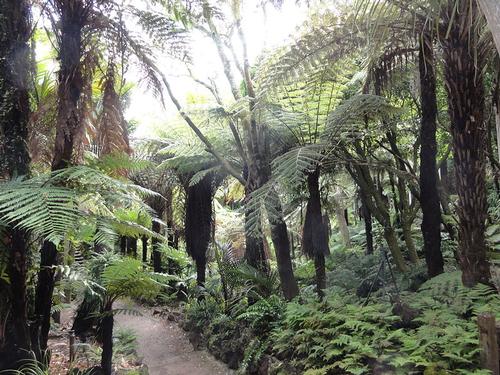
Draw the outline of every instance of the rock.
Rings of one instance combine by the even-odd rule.
[[[380,289],[383,285],[382,280],[379,278],[375,279],[377,280],[367,279],[363,280],[359,286],[358,285],[357,291],[356,293],[358,297],[363,298],[367,298],[370,293],[370,288],[372,293]]]
[[[395,315],[399,316],[401,318],[401,322],[394,328],[415,328],[416,324],[412,321],[422,313],[420,311],[411,307],[406,303],[399,300],[396,300],[393,305],[392,312]]]
[[[200,350],[202,341],[202,336],[200,333],[192,331],[191,330],[188,334],[188,338],[194,349],[195,351]]]
[[[226,352],[227,361],[228,362],[226,362],[229,368],[235,370],[239,368],[240,363],[243,358],[243,357],[240,353],[236,352],[228,352],[227,354]]]

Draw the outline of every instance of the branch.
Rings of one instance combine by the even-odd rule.
[[[174,95],[171,88],[169,83],[164,75],[159,72],[159,73],[166,88],[169,96],[171,100],[177,109],[182,118],[185,120],[188,125],[203,143],[207,147],[207,151],[213,155],[227,172],[239,181],[242,185],[246,186],[246,181],[236,169],[224,158],[223,158],[192,120],[189,115],[185,113],[177,99]]]

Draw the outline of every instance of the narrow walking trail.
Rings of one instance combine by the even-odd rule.
[[[130,308],[140,312],[141,316],[126,314],[119,314],[115,316],[116,328],[126,328],[134,330],[137,336],[138,346],[138,355],[143,358],[143,362],[147,365],[150,375],[224,375],[235,374],[222,363],[205,351],[195,351],[189,341],[185,332],[175,323],[159,317],[154,316],[146,309],[132,302],[121,302],[116,304],[115,308]]]

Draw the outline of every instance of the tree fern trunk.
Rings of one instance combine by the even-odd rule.
[[[485,95],[483,83],[484,52],[480,48],[478,41],[480,37],[474,24],[479,16],[477,2],[458,2],[450,0],[447,9],[448,22],[450,26],[448,37],[442,39],[445,64],[445,79],[454,150],[455,172],[457,181],[459,226],[458,235],[459,255],[462,271],[462,279],[465,286],[472,286],[479,282],[489,283],[491,278],[485,239],[485,224],[487,216],[487,207],[485,177],[485,150],[486,130],[483,116]]]
[[[28,1],[22,0],[5,0],[0,3],[0,16],[3,26],[0,31],[0,93],[0,132],[3,142],[0,146],[0,177],[10,178],[29,174],[29,167],[30,159],[27,147],[28,130],[27,128],[30,111],[28,87],[30,63],[30,51],[28,43],[30,36],[30,6]],[[20,229],[9,227],[3,240],[8,251],[9,261],[7,269],[10,281],[10,297],[11,310],[7,328],[11,336],[7,337],[8,345],[24,359],[29,358],[31,347],[28,326],[27,297],[26,293],[28,234]],[[7,357],[0,353],[0,357]]]
[[[281,205],[279,202],[279,197],[276,196],[276,206],[274,207],[275,211],[281,215],[274,220],[270,220],[271,228],[271,235],[276,254],[277,265],[280,278],[281,286],[285,299],[290,300],[297,296],[299,292],[298,285],[293,272],[287,226],[284,220]]]
[[[212,207],[214,175],[209,174],[196,184],[192,186],[187,186],[186,197],[185,236],[186,242],[186,249],[188,253],[195,262],[197,273],[197,281],[198,285],[203,286],[205,282],[205,277],[208,247],[210,242],[213,216]]]
[[[422,112],[420,131],[421,146],[420,153],[420,202],[423,216],[421,226],[424,242],[424,253],[429,277],[433,277],[443,272],[444,263],[441,248],[441,237],[440,233],[441,217],[439,193],[437,183],[436,156],[437,152],[436,131],[437,109],[436,86],[436,80],[434,68],[433,43],[432,39],[428,32],[424,32],[420,42],[419,64],[420,82],[420,97]]]
[[[113,338],[114,318],[112,312],[112,303],[107,303],[105,307],[103,312],[104,316],[102,317],[101,324],[102,347],[101,362],[101,367],[105,375],[111,375],[112,373],[113,344]]]
[[[327,229],[323,219],[319,186],[320,169],[318,168],[313,172],[308,174],[307,181],[309,196],[307,203],[303,229],[302,246],[303,252],[310,258],[314,259],[316,279],[316,288],[319,297],[323,297],[323,291],[326,286],[325,255],[329,254],[328,239]],[[343,217],[342,211],[339,207],[341,216]]]
[[[84,84],[81,69],[82,47],[82,29],[86,23],[87,13],[86,6],[82,0],[66,0],[61,2],[60,10],[60,35],[59,54],[60,68],[58,76],[58,89],[57,93],[58,101],[56,128],[56,136],[52,166],[53,171],[59,170],[68,167],[72,160],[75,138],[82,130],[82,124],[79,107],[82,89]],[[36,293],[35,313],[40,329],[39,345],[42,351],[47,349],[48,332],[50,328],[50,315],[54,286],[54,268],[57,264],[57,250],[55,245],[45,240],[42,247],[41,262]]]
[[[147,236],[142,236],[142,261],[143,263],[147,263],[148,242],[148,240]]]
[[[248,263],[248,264],[264,273],[269,273],[269,262],[265,251],[263,237],[258,237],[246,229],[245,231],[245,259]],[[247,181],[247,185],[245,191],[245,201],[248,202],[250,194],[258,188],[258,183],[255,177],[256,172],[248,173],[246,177]],[[249,217],[249,212],[245,209],[245,229],[247,225]]]
[[[161,255],[160,248],[159,250],[160,244],[160,243],[158,239],[154,237],[152,237],[152,258],[153,268],[154,272],[162,272]],[[161,234],[161,227],[159,222],[157,221],[153,221],[152,226],[152,231],[157,234]]]
[[[361,216],[363,219],[365,228],[366,248],[366,254],[373,254],[374,250],[373,244],[372,223],[372,215],[368,206],[366,202],[366,197],[364,193],[360,190],[361,206],[360,208]]]

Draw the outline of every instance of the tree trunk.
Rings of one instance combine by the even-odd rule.
[[[152,237],[152,258],[153,268],[154,272],[158,272],[158,273],[162,272],[161,256],[160,247],[160,243],[158,239],[154,237]],[[161,234],[161,227],[159,222],[155,220],[153,220],[152,226],[152,230],[154,233]]]
[[[27,128],[30,114],[29,93],[30,48],[28,43],[30,38],[31,24],[31,12],[29,2],[25,0],[3,0],[0,4],[0,15],[3,25],[0,31],[0,109],[0,132],[3,142],[0,146],[0,177],[11,178],[19,176],[28,176],[30,159],[27,147],[28,130]],[[20,359],[26,359],[31,358],[30,352],[31,348],[28,325],[27,296],[26,292],[28,235],[25,231],[9,226],[6,231],[5,245],[9,255],[9,261],[7,269],[10,282],[10,308],[9,331],[13,335],[7,339],[9,344],[20,354]]]
[[[328,237],[326,225],[323,220],[320,191],[319,186],[320,169],[318,166],[315,171],[308,174],[307,181],[309,196],[307,203],[303,229],[302,246],[302,250],[309,258],[314,259],[315,264],[316,282],[316,289],[319,297],[323,297],[323,291],[326,286],[325,256],[329,254]],[[339,208],[342,218],[344,217],[341,209]]]
[[[38,282],[35,297],[35,307],[34,311],[35,321],[33,324],[37,327],[35,331],[38,335],[38,339],[31,337],[37,342],[32,342],[38,360],[42,362],[47,347],[48,335],[50,328],[51,311],[52,303],[52,298],[55,285],[55,266],[57,265],[58,253],[56,246],[49,241],[45,241],[42,247],[41,251],[40,270],[38,274]]]
[[[108,302],[105,307],[103,312],[104,316],[102,317],[101,324],[102,346],[101,363],[101,367],[105,375],[111,375],[112,373],[113,344],[113,335],[114,319],[112,311],[112,303]]]
[[[212,203],[214,190],[213,186],[214,182],[214,174],[209,174],[196,184],[186,188],[186,205],[185,228],[186,250],[196,264],[198,285],[203,286],[205,282],[205,278],[207,257],[207,253],[210,242],[213,216],[212,207]]]
[[[120,251],[121,255],[125,256],[127,252],[127,237],[125,236],[121,236],[120,239]]]
[[[268,274],[270,270],[269,262],[265,251],[263,238],[258,236],[254,233],[252,233],[248,230],[249,214],[248,210],[245,210],[245,259],[249,265],[250,265],[263,273]],[[248,203],[251,193],[258,188],[256,180],[249,175],[245,177],[248,181],[245,190],[245,203]]]
[[[361,206],[361,217],[363,218],[365,226],[366,248],[366,254],[373,254],[374,250],[373,244],[372,223],[372,216],[367,204],[365,202],[367,198],[364,193],[360,190]]]
[[[373,179],[367,166],[362,165],[347,166],[350,175],[354,179],[366,198],[365,202],[371,212],[384,229],[384,237],[391,253],[397,268],[401,272],[406,272],[407,268],[399,246],[396,234],[390,220],[389,208],[386,200],[382,193],[375,186]],[[360,156],[364,157],[364,155],[359,144],[357,144],[357,151]]]
[[[421,226],[424,243],[424,251],[428,274],[431,278],[443,272],[444,263],[441,248],[441,240],[440,229],[441,219],[440,202],[437,181],[436,158],[437,151],[436,130],[437,111],[436,82],[434,67],[433,41],[431,35],[426,31],[421,38],[420,43],[419,62],[420,84],[420,97],[422,112],[420,131],[421,148],[420,153],[420,201],[423,216]]]
[[[134,259],[137,258],[137,238],[132,237],[128,237],[128,245],[127,243],[128,252],[127,250],[128,255],[133,257]]]
[[[60,68],[58,76],[58,101],[56,131],[56,137],[54,149],[54,157],[52,163],[52,170],[56,171],[68,167],[72,159],[74,148],[74,140],[82,130],[80,105],[81,94],[84,82],[81,69],[82,47],[82,30],[87,21],[88,12],[82,0],[73,0],[72,2],[64,1],[60,8],[60,35],[59,56]],[[57,250],[54,244],[45,241],[42,247],[41,262],[36,293],[35,316],[40,327],[40,347],[43,352],[47,347],[48,332],[50,327],[50,315],[54,286],[54,266],[57,266]]]
[[[340,205],[340,204],[339,200],[335,199],[335,197],[333,197],[334,205],[334,209],[338,227],[344,244],[346,247],[350,246],[350,238],[348,224],[346,220],[345,211]]]
[[[143,263],[147,263],[147,258],[148,244],[148,240],[147,236],[142,236],[142,261]]]
[[[483,116],[485,95],[483,81],[483,70],[485,58],[477,42],[480,38],[475,26],[470,24],[480,17],[476,2],[458,2],[449,0],[447,14],[450,27],[447,38],[442,38],[445,65],[444,69],[453,144],[458,198],[458,215],[459,219],[458,242],[459,255],[462,271],[462,280],[465,286],[472,286],[479,282],[490,283],[491,279],[490,268],[487,257],[487,246],[485,240],[485,226],[487,215],[487,206],[485,176],[485,150],[486,130]]]

